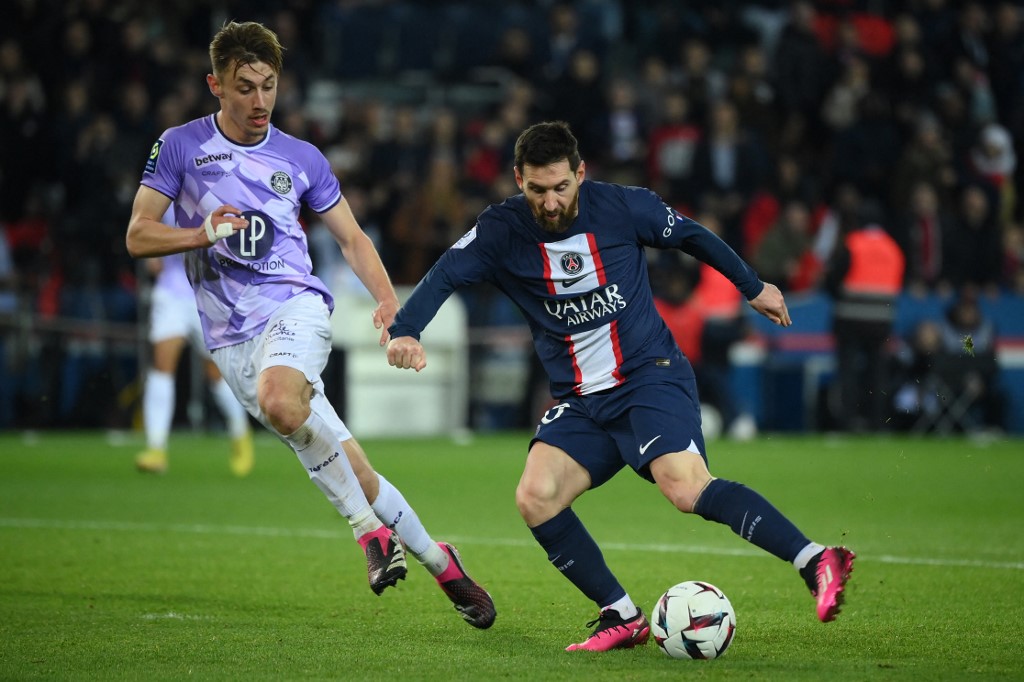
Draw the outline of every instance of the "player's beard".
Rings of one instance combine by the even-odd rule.
[[[542,205],[535,205],[531,206],[532,211],[536,221],[543,230],[554,233],[561,233],[567,231],[575,219],[578,211],[579,192],[578,189],[571,203],[553,219],[549,218],[544,210]]]

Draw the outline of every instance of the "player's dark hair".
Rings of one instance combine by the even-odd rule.
[[[521,174],[526,163],[532,166],[546,166],[567,159],[571,170],[575,172],[579,167],[581,160],[578,150],[578,144],[567,123],[563,121],[538,123],[526,129],[517,139],[514,150],[514,164]]]
[[[259,62],[264,63],[271,67],[275,74],[281,74],[283,62],[283,49],[276,34],[272,30],[257,22],[244,22],[240,23],[232,21],[224,24],[214,37],[209,47],[211,63],[215,75],[224,75],[229,67],[233,67],[235,71],[244,66]]]

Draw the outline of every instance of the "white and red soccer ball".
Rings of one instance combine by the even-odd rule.
[[[714,659],[725,653],[733,639],[736,627],[735,612],[729,600],[722,591],[710,583],[702,581],[685,581],[670,588],[660,597],[652,609],[651,630],[660,649],[672,658],[685,659]]]

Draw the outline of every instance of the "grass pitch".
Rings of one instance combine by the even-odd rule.
[[[89,433],[0,434],[0,679],[200,680],[568,680],[655,679],[902,680],[1024,679],[1024,442],[764,436],[752,443],[712,442],[712,472],[758,489],[820,543],[845,543],[859,553],[845,608],[835,623],[817,623],[813,602],[793,568],[735,537],[727,527],[675,512],[653,487],[626,471],[575,506],[634,600],[648,611],[664,588],[686,579],[706,579],[726,591],[738,614],[737,635],[727,655],[715,661],[671,661],[653,645],[602,654],[566,653],[562,648],[585,637],[595,609],[551,566],[516,513],[513,497],[525,455],[527,434],[482,436],[460,445],[444,439],[364,441],[376,467],[403,491],[435,538],[456,542],[471,573],[491,591],[498,609],[497,623],[485,632],[465,625],[424,569],[412,564],[408,580],[376,598],[366,585],[365,562],[349,530],[284,446],[264,433],[257,442],[257,467],[248,479],[233,479],[228,470],[226,437],[172,435],[171,470],[165,477],[140,476],[131,463],[142,438]]]

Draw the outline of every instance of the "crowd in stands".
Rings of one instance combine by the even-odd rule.
[[[0,291],[5,307],[41,316],[137,322],[141,283],[123,242],[131,203],[150,147],[164,129],[216,110],[205,83],[209,36],[226,20],[260,20],[276,30],[287,50],[273,124],[324,149],[361,224],[373,236],[396,284],[414,284],[487,204],[517,192],[511,174],[512,145],[520,130],[537,120],[566,119],[578,136],[590,178],[650,187],[682,212],[710,225],[768,279],[790,294],[821,290],[830,256],[847,228],[870,217],[895,239],[905,255],[905,288],[926,293],[1024,294],[1024,173],[1016,162],[1024,142],[1024,1],[880,0],[694,0],[474,0],[248,0],[139,2],[126,0],[9,0],[0,23],[0,220],[11,262],[6,274],[0,258]],[[61,423],[75,412],[72,398],[60,414],[55,407],[37,422]],[[470,300],[471,321],[489,325],[485,307]],[[312,237],[318,226],[312,214],[306,223]]]

